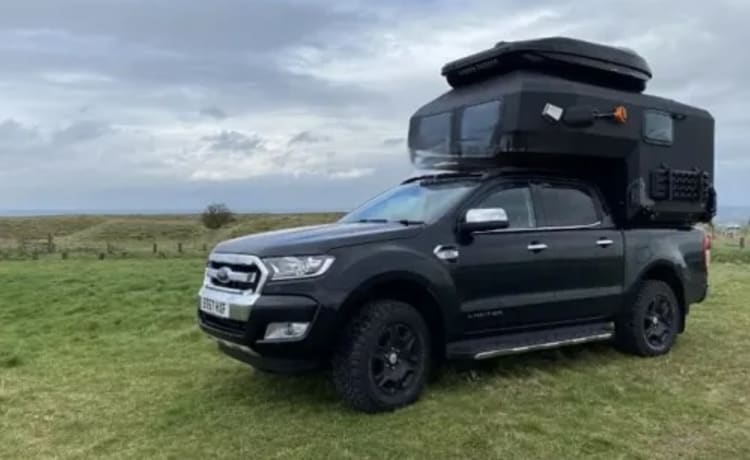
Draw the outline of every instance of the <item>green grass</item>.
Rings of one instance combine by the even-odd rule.
[[[194,296],[201,279],[202,259],[134,259],[0,262],[0,459],[173,458],[429,458],[621,458],[662,459],[685,458],[750,458],[750,310],[750,266],[735,264],[713,264],[711,299],[695,307],[686,331],[670,355],[650,360],[623,355],[603,344],[497,359],[480,367],[475,380],[449,367],[428,389],[419,403],[394,413],[369,416],[353,412],[338,401],[324,373],[292,378],[264,375],[219,354],[212,343],[198,331],[194,321]]]
[[[156,257],[194,256],[203,255],[218,242],[245,234],[296,226],[310,225],[336,221],[341,215],[336,213],[308,213],[304,214],[241,214],[236,216],[236,221],[218,230],[209,230],[202,225],[199,215],[60,216],[24,217],[0,217],[0,259],[29,259],[36,257],[59,260],[64,252],[70,258],[94,258],[104,253],[107,258],[140,257],[154,257],[153,244],[157,245]],[[49,254],[48,238],[52,234],[54,250]],[[178,244],[182,244],[182,254],[178,249]]]

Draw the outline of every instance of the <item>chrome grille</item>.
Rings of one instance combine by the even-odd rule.
[[[217,253],[210,255],[205,274],[206,280],[206,285],[212,288],[223,290],[243,292],[244,293],[255,293],[259,291],[266,277],[267,272],[264,265],[257,257],[246,255]]]

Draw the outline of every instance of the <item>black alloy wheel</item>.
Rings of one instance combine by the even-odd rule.
[[[656,295],[647,306],[645,315],[643,321],[643,327],[645,338],[649,345],[655,349],[661,349],[668,345],[675,332],[676,315],[674,307],[665,295]]]
[[[415,333],[409,325],[401,323],[389,325],[383,328],[378,339],[378,345],[370,361],[371,377],[380,390],[389,395],[393,395],[398,392],[409,389],[415,382],[415,376],[421,364],[420,343]]]
[[[636,296],[632,305],[624,309],[615,321],[616,331],[616,342],[619,348],[625,352],[642,356],[655,356],[664,354],[669,352],[674,344],[681,327],[684,317],[676,296],[669,284],[658,280],[644,280]]]
[[[425,384],[431,365],[431,348],[430,335],[425,321],[417,309],[405,302],[394,300],[378,300],[366,304],[347,324],[332,358],[332,366],[334,387],[344,402],[355,409],[372,413],[392,410],[410,404],[418,399]]]

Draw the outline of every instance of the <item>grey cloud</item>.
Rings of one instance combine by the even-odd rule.
[[[38,139],[39,135],[38,129],[32,127],[28,127],[13,119],[5,119],[0,125],[0,144],[7,145],[14,145],[26,143]]]
[[[316,134],[310,131],[302,131],[295,135],[289,140],[288,144],[291,145],[301,143],[305,143],[309,144],[312,143],[329,142],[333,139],[331,137],[323,134]]]
[[[376,101],[378,92],[349,85],[331,85],[308,76],[290,74],[276,64],[274,58],[284,47],[310,40],[315,36],[354,28],[363,21],[359,12],[349,11],[324,3],[317,5],[293,2],[251,2],[223,0],[219,2],[183,2],[178,9],[165,4],[137,0],[104,4],[98,1],[75,0],[62,11],[51,1],[33,0],[27,3],[0,2],[0,80],[14,80],[77,91],[84,97],[125,100],[130,105],[141,103],[180,113],[194,110],[195,103],[206,103],[208,99],[234,114],[301,104],[345,108],[357,101],[364,103]],[[186,99],[177,89],[194,93],[193,100]],[[219,23],[222,27],[207,26]]]
[[[236,131],[223,131],[215,135],[205,136],[201,139],[210,143],[210,147],[213,151],[238,152],[250,152],[262,147],[264,143],[263,139],[259,136],[255,134],[251,134],[247,135]]]
[[[0,9],[0,28],[22,28],[42,30],[61,30],[88,35],[110,36],[123,43],[146,43],[159,47],[193,53],[205,50],[264,50],[298,42],[318,32],[332,28],[354,28],[369,20],[367,16],[356,9],[344,10],[323,2],[277,1],[266,2],[237,0],[185,1],[175,4],[167,1],[135,0],[116,2],[103,2],[99,0],[67,0],[65,8],[60,8],[55,0],[25,0],[21,2],[2,2]]]
[[[106,123],[92,120],[84,120],[72,123],[66,127],[53,133],[52,138],[53,143],[59,145],[65,145],[92,140],[99,138],[114,131],[112,127]]]
[[[228,116],[227,113],[223,110],[217,107],[205,107],[199,111],[200,115],[218,120],[223,120],[229,117]]]
[[[111,185],[109,175],[85,176],[87,170],[115,168],[124,185],[119,194],[101,194],[102,206],[109,207],[137,195],[135,188],[161,174],[152,187],[161,191],[200,189],[202,182],[187,179],[208,149],[214,158],[251,155],[284,168],[302,164],[322,148],[333,151],[325,160],[329,173],[344,177],[348,171],[372,169],[366,192],[370,192],[409,169],[398,129],[405,131],[411,111],[446,88],[437,62],[457,58],[474,36],[487,37],[487,43],[541,35],[568,35],[630,46],[645,55],[653,66],[655,76],[648,91],[710,108],[717,119],[717,172],[721,201],[742,202],[750,193],[745,179],[750,143],[744,133],[750,119],[742,104],[749,99],[750,60],[738,58],[741,45],[750,39],[746,19],[750,14],[749,2],[725,0],[709,4],[695,0],[663,2],[657,10],[645,0],[611,4],[593,0],[536,2],[477,0],[461,3],[439,2],[429,8],[422,2],[351,2],[287,0],[272,1],[218,0],[213,2],[134,0],[107,2],[99,0],[68,0],[64,9],[55,0],[7,0],[0,2],[0,99],[3,103],[0,120],[0,161],[13,155],[16,161],[3,163],[0,199],[9,196],[28,207],[40,207],[63,185],[81,197]],[[300,52],[317,67],[295,72],[280,57]],[[324,175],[294,184],[305,191],[326,189]],[[369,148],[389,154],[366,164],[364,153],[353,157],[344,153]],[[366,193],[361,181],[353,180],[336,186],[358,196]],[[205,137],[205,124],[221,120],[226,129]],[[499,27],[494,18],[517,18],[516,28]],[[270,139],[290,140],[275,152]],[[323,209],[337,198],[327,196],[316,205]],[[59,120],[84,119],[61,128]],[[241,126],[253,126],[260,134],[245,132]],[[372,75],[379,84],[362,82]]]
[[[395,138],[389,138],[382,141],[383,146],[388,147],[405,146],[406,140],[404,137],[399,137]]]

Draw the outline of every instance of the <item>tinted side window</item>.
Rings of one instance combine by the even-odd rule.
[[[532,228],[536,226],[535,216],[533,206],[530,189],[526,186],[518,186],[516,187],[499,189],[493,192],[476,205],[475,208],[502,208],[506,211],[509,221],[509,228]]]
[[[418,125],[416,138],[412,147],[418,150],[425,150],[440,154],[448,154],[450,145],[451,119],[452,117],[450,113],[443,113],[435,115],[427,116],[418,120]]]
[[[486,156],[493,152],[487,152],[491,145],[493,135],[499,123],[500,113],[500,101],[496,101],[489,102],[467,107],[463,111],[461,118],[460,138],[459,142],[461,151],[463,156],[477,157]]]
[[[539,188],[539,199],[544,212],[545,226],[560,227],[586,225],[594,224],[600,221],[595,203],[589,192],[575,186],[542,184]]]
[[[658,144],[671,145],[673,142],[673,121],[671,116],[669,113],[651,110],[644,113],[644,136],[647,141]]]

